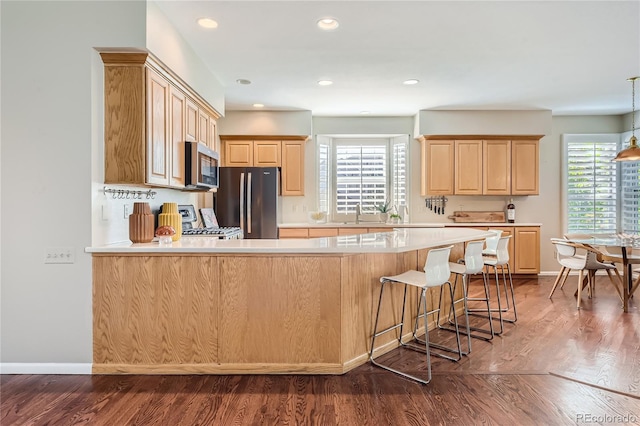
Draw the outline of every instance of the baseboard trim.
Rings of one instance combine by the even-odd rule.
[[[92,363],[0,363],[0,374],[40,374],[38,375],[55,374],[84,375],[88,375],[92,374]]]

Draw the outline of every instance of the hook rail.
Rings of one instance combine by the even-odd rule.
[[[111,194],[113,199],[131,199],[135,200],[148,199],[154,199],[157,193],[157,192],[150,189],[145,191],[141,190],[116,189],[104,187],[102,192],[106,195],[107,194]]]

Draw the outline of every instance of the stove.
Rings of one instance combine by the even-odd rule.
[[[194,227],[194,223],[197,223],[198,219],[196,215],[196,211],[194,205],[178,205],[178,210],[182,217],[182,236],[198,236],[222,239],[243,239],[243,233],[240,227],[219,227],[215,226],[211,227]]]

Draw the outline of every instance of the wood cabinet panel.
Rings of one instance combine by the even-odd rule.
[[[184,171],[185,159],[185,139],[186,125],[185,121],[186,117],[186,96],[178,89],[171,87],[170,91],[171,103],[171,137],[170,141],[171,151],[171,163],[170,185],[173,187],[183,187],[185,183],[185,175]]]
[[[93,319],[93,359],[94,367],[106,364],[115,364],[111,371],[119,365],[127,364],[131,366],[148,367],[148,372],[160,366],[170,369],[172,365],[207,364],[218,364],[218,319],[219,291],[218,258],[209,256],[144,257],[130,256],[98,257],[93,257]]]
[[[146,180],[148,183],[161,185],[169,185],[170,161],[169,130],[169,82],[162,76],[153,70],[147,68],[147,93],[148,97],[147,104],[147,130],[148,134],[147,149],[147,175]]]
[[[210,116],[209,119],[209,125],[208,140],[207,144],[210,149],[217,152],[217,123],[215,119],[215,118]]]
[[[518,140],[512,142],[512,180],[511,193],[514,195],[539,195],[539,140]]]
[[[253,140],[253,152],[254,150],[253,159],[253,165],[257,167],[280,167],[282,163],[281,160],[281,141],[257,141]]]
[[[105,158],[104,162],[105,174],[105,183],[139,184],[146,182],[146,125],[145,72],[143,67],[109,66],[104,68],[105,102]],[[124,115],[122,111],[129,111]]]
[[[322,363],[336,364],[341,362],[340,352],[341,320],[341,258],[312,256],[290,257],[229,256],[220,259],[220,282],[234,284],[221,286],[220,295],[220,338],[219,357],[220,363],[291,364]]]
[[[341,236],[352,235],[363,234],[368,233],[368,228],[354,227],[340,227],[342,228],[338,228],[338,235]]]
[[[338,229],[336,228],[309,228],[308,230],[308,234],[309,238],[322,237],[330,237],[337,236],[338,234]]]
[[[304,151],[305,147],[304,142],[294,141],[282,141],[282,172],[281,187],[283,196],[304,196],[304,164],[305,158]]]
[[[225,166],[230,167],[249,167],[253,166],[253,141],[225,141]]]
[[[209,117],[207,113],[203,110],[199,110],[198,115],[198,142],[208,146],[209,138]]]
[[[309,238],[309,228],[279,228],[278,234],[280,239],[289,238]]]
[[[454,140],[427,140],[422,142],[422,151],[421,159],[422,163],[421,174],[421,196],[434,195],[450,195],[454,193]]]
[[[187,142],[188,141],[195,142],[199,140],[198,137],[199,113],[197,104],[196,104],[191,100],[187,98],[186,105],[186,117],[185,121],[186,127],[186,134],[185,138]]]
[[[518,273],[538,274],[540,271],[540,231],[539,227],[514,227],[515,237],[515,251],[514,256],[515,260],[513,272]]]
[[[455,140],[455,166],[454,193],[461,195],[478,195],[482,194],[483,167],[482,160],[483,160],[482,149],[483,145],[482,140]]]
[[[511,191],[511,141],[507,140],[484,140],[482,153],[483,157],[483,178],[482,193],[486,195],[509,195]]]

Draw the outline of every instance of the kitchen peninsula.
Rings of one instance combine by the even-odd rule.
[[[397,230],[390,232],[307,239],[261,240],[222,240],[199,237],[185,237],[171,245],[122,243],[86,249],[93,256],[93,372],[99,374],[202,374],[275,373],[340,374],[367,362],[374,314],[378,301],[379,277],[423,267],[428,249],[453,244],[452,261],[462,257],[466,241],[482,239],[493,234],[483,230],[460,228],[421,228]],[[389,351],[397,345],[392,335],[380,340],[379,352]],[[391,311],[390,304],[386,304],[381,314],[382,327],[399,314]],[[391,296],[401,302],[401,288],[394,288]]]

